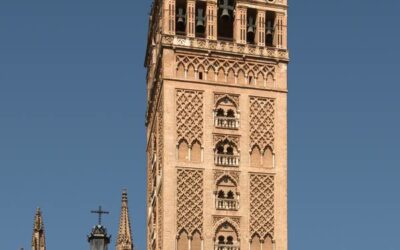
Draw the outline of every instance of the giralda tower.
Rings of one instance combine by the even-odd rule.
[[[287,0],[154,0],[151,11],[145,65],[147,69],[147,115],[146,119],[147,133],[147,250],[287,250],[287,67],[289,59],[287,47]]]

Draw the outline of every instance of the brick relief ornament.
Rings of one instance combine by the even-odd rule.
[[[262,240],[269,235],[273,240],[274,236],[274,229],[275,225],[274,218],[274,177],[270,175],[256,174],[251,174],[250,177],[250,235],[253,236],[257,233]]]
[[[218,134],[214,134],[213,137],[213,142],[215,147],[218,143],[220,143],[226,141],[228,141],[232,143],[236,146],[238,151],[240,151],[240,136],[234,135]]]
[[[163,98],[163,92],[160,92],[160,97],[157,114],[157,136],[158,138],[157,143],[158,143],[157,148],[158,174],[160,175],[162,174],[163,166],[164,146],[164,121]]]
[[[203,108],[203,92],[194,90],[185,90],[179,89],[176,93],[176,102],[177,114],[176,118],[177,132],[177,144],[182,140],[186,140],[189,145],[193,145],[193,142],[197,140],[201,144],[203,144],[203,117],[204,113]]]
[[[258,146],[262,152],[269,146],[274,151],[274,133],[275,111],[275,100],[270,98],[258,97],[251,97],[250,100],[250,149],[253,149],[254,146]]]
[[[202,236],[203,232],[203,170],[179,169],[177,171],[177,235],[184,229],[190,235],[194,234],[197,230]]]
[[[230,94],[220,93],[215,93],[214,96],[214,106],[217,106],[219,102],[220,102],[227,98],[233,102],[237,109],[238,107],[239,109],[239,95]]]
[[[237,185],[239,184],[240,172],[236,171],[232,171],[224,170],[226,171],[220,170],[215,170],[214,173],[214,180],[216,185],[220,180],[221,178],[225,176],[229,176],[231,178],[235,181]]]
[[[176,55],[176,70],[182,65],[186,71],[192,66],[196,72],[202,69],[206,72],[213,70],[214,72],[218,72],[222,69],[226,76],[231,71],[237,76],[241,71],[247,76],[252,75],[258,78],[267,79],[268,76],[272,76],[273,79],[275,79],[276,66],[272,64],[261,63],[253,62],[246,62],[242,60],[230,60],[226,59],[209,57],[198,56],[180,55]]]
[[[157,213],[158,217],[157,226],[157,233],[158,239],[157,243],[158,245],[158,249],[161,250],[163,249],[163,227],[162,229],[163,223],[163,193],[162,186],[159,191],[157,205]]]

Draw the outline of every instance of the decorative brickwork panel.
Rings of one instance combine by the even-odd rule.
[[[160,92],[160,97],[157,114],[157,138],[158,136],[157,144],[158,142],[157,148],[157,152],[158,170],[158,174],[161,175],[162,174],[163,166],[164,146],[164,120],[163,97],[163,92]]]
[[[193,67],[196,71],[202,68],[207,72],[211,70],[218,72],[222,69],[225,74],[227,75],[229,71],[233,71],[236,76],[238,75],[239,71],[244,71],[246,76],[250,74],[257,76],[262,76],[258,78],[266,79],[268,75],[272,75],[275,79],[275,65],[251,62],[246,62],[242,60],[232,60],[217,58],[197,56],[177,55],[176,60],[176,66],[177,70],[180,65],[184,66],[185,70],[189,69],[189,67]],[[207,79],[212,81],[215,79]]]
[[[262,152],[269,146],[273,151],[274,147],[274,133],[275,111],[275,101],[274,99],[258,97],[251,97],[250,100],[250,146],[251,150],[255,145],[259,147]]]
[[[178,144],[181,140],[186,140],[189,145],[191,145],[196,141],[203,145],[203,117],[204,113],[203,108],[203,92],[194,90],[177,90],[176,97],[176,103],[177,113],[176,117],[177,131],[177,140]]]
[[[177,233],[179,234],[182,230],[186,230],[186,231],[190,236],[197,230],[201,235],[203,232],[203,171],[201,170],[178,169],[177,174]]]
[[[158,219],[157,223],[158,223],[157,229],[158,243],[157,241],[158,249],[161,250],[163,249],[163,209],[163,193],[162,186],[159,191],[157,206],[157,211]]]
[[[262,240],[269,234],[274,239],[274,229],[275,225],[274,218],[274,177],[269,175],[255,174],[251,174],[250,177],[250,235],[252,236],[258,234]]]

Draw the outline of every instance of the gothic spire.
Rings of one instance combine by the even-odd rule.
[[[131,229],[128,207],[128,201],[127,192],[125,189],[122,194],[122,201],[120,219],[119,226],[119,230],[116,245],[116,250],[134,250],[133,245]]]
[[[40,208],[37,208],[37,210],[35,216],[33,229],[32,240],[32,250],[46,250],[45,238],[45,234],[44,225],[42,214]]]

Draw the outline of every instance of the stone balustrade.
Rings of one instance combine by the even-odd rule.
[[[220,154],[215,154],[215,165],[219,166],[234,167],[238,167],[240,162],[240,157],[236,155]]]

